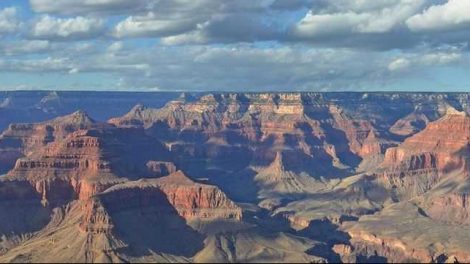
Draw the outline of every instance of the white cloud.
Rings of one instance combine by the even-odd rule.
[[[306,15],[298,24],[295,29],[295,33],[296,35],[308,37],[321,36],[332,34],[350,33],[361,23],[366,22],[369,18],[369,14],[358,14],[351,12],[346,13],[330,14],[324,14],[316,15],[310,11]]]
[[[166,90],[186,89],[191,90],[214,90],[221,89],[254,91],[258,89],[283,90],[290,89],[315,89],[327,87],[339,87],[346,89],[357,87],[366,79],[375,78],[375,73],[379,67],[376,55],[366,61],[362,59],[365,53],[342,49],[325,49],[281,47],[259,49],[251,45],[231,45],[215,47],[201,45],[189,46],[155,46],[145,49],[140,49],[127,44],[123,47],[119,41],[111,45],[85,52],[77,50],[75,46],[68,43],[52,43],[60,47],[47,53],[47,57],[40,59],[32,58],[10,57],[0,63],[1,71],[28,73],[58,72],[62,74],[73,75],[75,79],[87,73],[92,73],[98,76],[108,76],[106,80],[121,79],[128,88],[138,87],[142,89],[150,89],[156,87]],[[357,62],[354,68],[349,66],[349,61]]]
[[[129,13],[130,11],[144,9],[152,0],[30,0],[30,5],[35,12],[48,13],[71,14],[107,13]]]
[[[90,71],[105,71],[114,72],[128,84],[137,87],[151,88],[157,86],[167,90],[183,89],[198,90],[215,90],[219,89],[238,90],[255,90],[316,89],[329,86],[347,89],[358,86],[366,79],[373,82],[380,69],[377,58],[373,56],[366,61],[361,59],[364,54],[343,49],[299,49],[284,47],[260,49],[249,45],[231,45],[219,47],[199,46],[158,46],[146,51],[131,51],[127,49],[112,56],[98,56],[91,61],[81,60],[81,72]],[[357,61],[356,67],[350,67],[349,61]]]
[[[117,83],[128,88],[136,87],[143,88],[216,90],[220,89],[241,90],[279,90],[360,89],[364,88],[379,89],[382,84],[404,79],[412,75],[425,74],[427,70],[445,65],[456,68],[468,65],[468,49],[458,44],[468,42],[466,11],[468,0],[433,1],[417,0],[233,0],[30,0],[32,11],[19,14],[22,8],[0,9],[0,32],[18,32],[0,40],[0,70],[33,76],[37,73],[49,72],[75,80],[70,85],[85,86],[89,83],[86,74],[92,73],[97,83]],[[421,19],[422,24],[434,29],[440,26],[455,30],[428,32],[414,24]],[[312,9],[302,18],[298,18],[299,13],[305,14],[308,8]],[[26,23],[21,23],[18,17],[27,19]],[[155,39],[129,40],[142,37]]]
[[[112,54],[113,53],[119,52],[119,51],[123,49],[124,45],[121,41],[116,41],[118,42],[114,42],[108,47],[107,51]]]
[[[6,42],[0,44],[0,52],[4,54],[9,55],[23,54],[39,52],[46,51],[51,48],[51,45],[49,41],[45,40],[20,40],[16,41],[12,41]]]
[[[458,62],[462,59],[463,55],[461,53],[455,52],[448,53],[444,52],[439,52],[435,53],[425,54],[424,56],[420,56],[419,60],[421,64],[428,65],[445,65],[453,63]]]
[[[389,63],[388,68],[389,71],[400,71],[419,68],[419,67],[434,66],[441,66],[453,64],[460,62],[463,58],[461,51],[450,49],[452,50],[446,51],[433,51],[420,53],[406,54],[400,57],[395,59]]]
[[[165,45],[172,45],[191,44],[202,44],[207,43],[209,42],[209,38],[205,37],[203,32],[199,31],[193,31],[191,32],[178,35],[161,38],[161,43]]]
[[[102,19],[81,17],[81,16],[73,18],[58,18],[47,15],[45,15],[35,22],[31,31],[32,36],[37,38],[54,40],[55,39],[63,40],[70,39],[76,40],[77,39],[85,39],[95,37],[103,31],[104,27],[104,23]]]
[[[209,42],[222,43],[251,42],[258,40],[274,39],[274,31],[281,31],[285,28],[284,19],[275,17],[283,11],[269,9],[270,4],[274,1],[230,0],[180,0],[176,1],[170,0],[159,0],[146,12],[141,12],[130,15],[115,26],[112,34],[118,38],[137,37],[155,37],[164,38],[162,42],[166,44],[197,43],[205,43]]]
[[[73,68],[69,70],[68,73],[71,74],[75,74],[79,73],[80,70],[77,68]]]
[[[366,5],[365,1],[356,0],[349,3],[350,8],[345,10],[341,9],[328,13],[315,13],[311,10],[306,15],[294,28],[294,34],[300,37],[314,38],[329,35],[336,35],[356,33],[383,33],[388,32],[397,27],[402,26],[407,19],[418,11],[426,1],[422,0],[379,1],[374,5]]]
[[[163,15],[150,12],[143,16],[130,16],[116,25],[113,34],[117,37],[121,38],[124,37],[157,36],[166,36],[179,34],[194,29],[197,23],[197,14],[193,17],[189,16],[188,17],[166,18]]]
[[[406,22],[409,28],[413,31],[422,31],[443,30],[457,28],[466,25],[470,25],[470,0],[451,0],[441,5],[435,5],[430,7],[424,11],[409,18]]]
[[[0,69],[3,71],[26,72],[55,72],[68,71],[73,68],[72,63],[69,58],[62,58],[49,57],[41,59],[20,59],[0,60]]]
[[[0,10],[0,35],[6,33],[10,33],[15,31],[18,27],[20,23],[18,20],[17,15],[17,9],[14,7],[9,7]]]
[[[205,33],[205,29],[209,23],[210,22],[204,22],[206,23],[199,24],[196,26],[196,30],[189,32],[177,35],[170,36],[161,38],[160,40],[162,44],[167,45],[193,44],[203,44],[209,42],[209,38]]]
[[[394,60],[388,65],[388,69],[391,71],[398,71],[406,69],[411,65],[411,63],[408,59],[404,58],[398,58]]]

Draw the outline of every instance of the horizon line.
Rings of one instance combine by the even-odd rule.
[[[254,94],[273,93],[324,93],[322,94],[331,93],[408,93],[423,93],[438,94],[461,93],[469,93],[470,95],[470,90],[466,91],[452,90],[454,91],[422,91],[418,90],[408,91],[376,90],[354,91],[349,90],[329,91],[316,91],[294,90],[272,90],[258,91],[244,90],[240,91],[228,90],[222,90],[218,91],[210,90],[175,90],[171,91],[167,90],[144,90],[140,91],[126,90],[49,90],[45,89],[31,90],[18,89],[20,90],[0,90],[0,93],[4,93],[17,92],[21,93],[34,92],[55,92],[66,93],[77,92],[84,93],[88,92],[95,93],[212,93],[216,94],[239,93],[250,93]]]

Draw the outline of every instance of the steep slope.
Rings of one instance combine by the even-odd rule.
[[[470,138],[470,116],[464,112],[460,112],[450,107],[445,116],[437,121],[431,123],[421,132],[405,140],[399,147],[389,149],[386,154],[385,165],[390,164],[406,163],[406,160],[410,160],[418,153],[431,153],[435,160],[424,159],[422,163],[409,164],[409,169],[420,169],[428,167],[433,167],[441,171],[450,171],[456,168],[464,165],[462,160],[453,160],[451,154],[458,154],[463,157],[465,153],[456,153],[461,150],[466,152]],[[450,166],[455,162],[455,167]]]
[[[405,117],[398,120],[397,120],[389,130],[392,133],[403,136],[409,136],[414,134],[420,131],[421,130],[430,122],[428,117],[424,114],[419,112],[413,112]]]
[[[297,93],[261,94],[209,94],[193,102],[175,101],[169,102],[163,109],[151,109],[140,105],[135,107],[127,114],[122,117],[111,119],[109,122],[119,127],[144,127],[148,134],[163,140],[180,160],[181,166],[196,175],[207,175],[208,170],[238,171],[250,165],[257,166],[268,166],[278,151],[288,151],[291,167],[296,169],[296,173],[304,172],[314,177],[339,177],[351,173],[363,158],[383,154],[386,147],[394,143],[375,129],[373,124],[365,119],[355,120],[339,106],[315,95]],[[226,156],[236,157],[238,163],[227,161]],[[208,163],[200,163],[195,160],[208,159]]]
[[[469,234],[465,227],[470,222],[467,200],[470,183],[469,173],[470,149],[470,118],[467,113],[448,108],[446,115],[436,121],[429,123],[424,130],[408,138],[399,147],[387,149],[381,171],[378,173],[377,182],[390,191],[391,199],[397,203],[388,206],[372,216],[362,216],[357,223],[350,223],[344,227],[351,237],[356,251],[366,255],[374,254],[384,257],[389,261],[408,261],[412,260],[421,262],[450,261],[468,262],[470,254],[468,250],[470,243],[467,238]]]
[[[470,142],[470,118],[468,114],[449,108],[446,115],[439,120],[429,123],[424,130],[411,137],[407,138],[400,146],[388,149],[385,155],[385,159],[382,165],[384,171],[381,178],[390,186],[394,186],[398,196],[418,195],[427,191],[437,184],[444,177],[448,174],[455,173],[468,175],[470,152],[469,146]]]
[[[50,141],[28,145],[32,138],[40,138],[43,124],[30,124],[31,129],[21,139],[20,149],[28,149],[28,154],[16,161],[15,167],[0,179],[0,209],[2,215],[0,233],[3,237],[0,247],[3,261],[77,261],[81,262],[122,261],[155,261],[184,260],[194,255],[202,246],[202,236],[185,224],[187,220],[200,219],[204,220],[225,219],[241,220],[242,210],[230,200],[217,187],[196,183],[175,168],[164,145],[154,138],[145,135],[140,128],[117,128],[111,125],[92,122],[82,112],[43,123],[52,126],[57,133]],[[55,242],[69,246],[55,252]],[[194,249],[180,243],[194,241]],[[76,234],[72,242],[70,234]],[[149,231],[148,226],[157,226]],[[136,219],[136,213],[143,214]],[[171,173],[168,177],[158,178]],[[174,237],[174,240],[162,238]]]
[[[210,262],[248,262],[387,261],[392,262],[413,260],[423,262],[468,261],[470,213],[468,203],[469,182],[470,132],[468,94],[364,93],[223,93],[206,95],[196,99],[184,95],[159,109],[137,105],[127,114],[104,123],[95,121],[82,111],[41,123],[12,125],[0,137],[0,167],[6,175],[0,177],[0,262]],[[63,94],[50,93],[37,106],[51,114],[57,109],[65,107]],[[19,103],[14,99],[2,100],[0,108],[9,109]]]
[[[64,206],[53,210],[49,223],[38,230],[25,240],[20,240],[10,247],[5,246],[0,261],[44,262],[49,261],[110,262],[151,262],[186,261],[203,248],[203,236],[187,225],[186,220],[198,220],[211,221],[215,219],[232,219],[236,221],[241,218],[241,209],[228,199],[216,187],[195,183],[187,178],[179,171],[169,176],[155,180],[151,179],[119,184],[91,198],[71,202]],[[24,204],[18,204],[24,208]]]
[[[133,192],[142,192],[144,196],[146,192],[154,192],[151,190],[156,190],[163,193],[168,200],[168,202],[177,212],[180,216],[187,220],[196,219],[216,219],[216,218],[241,220],[242,216],[241,208],[226,197],[226,195],[215,186],[197,183],[190,179],[181,171],[177,171],[168,176],[156,179],[148,179],[133,181],[115,185],[102,193],[101,196],[112,196],[116,198],[105,198],[113,203],[119,204],[118,200],[123,198],[127,199],[131,196]]]
[[[185,225],[183,220],[169,216],[165,218],[157,214],[153,207],[124,209],[110,213],[104,210],[101,205],[93,205],[91,201],[76,201],[69,204],[64,208],[55,209],[50,223],[32,237],[0,256],[0,262],[79,262],[96,263],[155,262],[183,262],[188,260],[184,255],[192,249],[181,244],[174,244],[166,246],[162,241],[170,243],[176,243],[174,237],[182,238],[198,247],[202,247],[201,237]],[[88,208],[93,208],[92,212],[94,224],[93,228],[87,225],[87,229],[82,228],[83,221],[87,218]],[[110,217],[120,220],[110,224]]]
[[[32,184],[43,197],[44,203],[56,198],[50,196],[66,197],[70,199],[77,197],[85,199],[126,178],[134,179],[138,178],[159,176],[153,167],[149,167],[148,164],[160,160],[168,160],[169,156],[164,147],[157,141],[151,138],[147,138],[140,130],[125,130],[109,127],[108,128],[79,130],[70,134],[63,139],[51,143],[25,157],[18,160],[15,166],[7,175],[6,179],[26,180]],[[57,194],[65,190],[68,194],[63,193]]]
[[[260,168],[255,176],[253,180],[258,188],[257,197],[260,200],[259,205],[264,208],[271,210],[281,204],[283,200],[293,200],[311,193],[317,192],[320,188],[325,187],[323,183],[316,180],[304,172],[300,173],[295,172],[286,168],[286,161],[285,161],[283,152],[277,152],[276,156],[269,166]]]
[[[105,124],[96,122],[92,119],[83,111],[77,111],[69,115],[40,123],[11,124],[0,136],[0,173],[4,173],[13,167],[17,158],[29,155],[36,150],[54,141],[63,139],[72,132],[82,129],[97,127],[108,126]]]
[[[309,249],[315,245],[315,242],[308,239],[300,239],[291,235],[282,233],[278,234],[260,234],[253,230],[245,230],[241,232],[220,234],[211,236],[207,239],[205,248],[196,255],[194,261],[200,263],[246,262],[261,263],[259,262],[281,263],[324,263],[325,259],[307,253]]]
[[[466,262],[470,261],[469,256],[470,235],[467,226],[451,225],[436,221],[426,216],[418,206],[408,202],[404,202],[387,207],[378,214],[362,217],[357,223],[351,222],[345,225],[343,229],[347,230],[356,253],[371,257],[376,257],[382,261],[393,262],[443,262],[447,261],[452,262]]]
[[[188,225],[187,221],[195,220],[210,221],[217,219],[231,219],[235,221],[241,220],[242,210],[226,197],[217,187],[196,183],[179,171],[163,178],[139,180],[115,185],[91,198],[73,202],[64,207],[55,209],[51,222],[30,239],[7,252],[0,260],[33,261],[82,261],[93,262],[110,261],[115,262],[138,261],[182,261],[187,260],[203,248],[203,236]],[[56,245],[65,245],[59,251]]]

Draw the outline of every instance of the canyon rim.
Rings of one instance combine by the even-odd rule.
[[[470,11],[470,0],[45,0],[0,0],[0,263],[470,263]]]

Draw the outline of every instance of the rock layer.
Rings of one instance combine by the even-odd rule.
[[[158,199],[166,199],[171,206],[175,209],[180,216],[187,220],[198,219],[230,219],[241,220],[242,216],[242,210],[219,189],[215,186],[202,184],[194,182],[186,176],[180,170],[165,177],[154,179],[150,179],[128,182],[116,185],[103,192],[102,196],[117,196],[116,199],[124,202],[128,198],[126,195],[132,196],[135,195],[143,195],[139,200],[149,200],[150,204],[152,199],[158,204]],[[153,190],[158,193],[162,193],[162,198],[152,198],[147,199],[145,193],[154,192]],[[113,203],[120,203],[112,199],[107,200],[113,200]],[[124,196],[120,197],[121,192]]]
[[[347,261],[386,260],[391,262],[413,260],[424,262],[449,260],[468,261],[468,234],[469,139],[468,94],[360,93],[214,93],[195,98],[186,94],[158,109],[137,105],[127,114],[104,123],[95,121],[82,111],[37,124],[12,124],[0,137],[0,174],[7,173],[0,181],[0,261],[70,261],[91,262],[118,261],[193,261],[202,260],[225,261],[260,260]],[[40,103],[48,111],[53,111],[61,95],[52,93]],[[11,107],[16,102],[2,99],[0,112]]]

